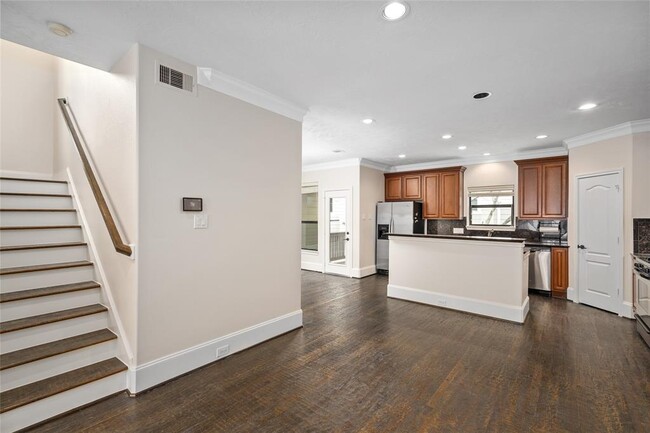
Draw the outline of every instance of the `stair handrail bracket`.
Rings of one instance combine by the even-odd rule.
[[[133,250],[131,246],[123,240],[121,236],[109,207],[100,187],[94,172],[81,142],[80,137],[76,129],[68,110],[71,110],[67,102],[66,98],[58,98],[57,100],[67,126],[70,132],[82,162],[84,171],[108,231],[114,247],[117,252],[132,258],[133,256]]]

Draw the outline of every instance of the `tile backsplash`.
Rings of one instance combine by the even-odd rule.
[[[650,254],[650,218],[635,218],[633,221],[633,252],[641,254]]]
[[[465,231],[464,235],[479,236],[487,236],[488,230],[466,230],[466,219],[464,218],[461,220],[441,220],[433,219],[427,220],[427,234],[452,235],[454,228],[463,228]],[[522,220],[517,222],[516,231],[494,231],[492,236],[501,237],[513,237],[522,238],[530,240],[539,240],[540,234],[538,230],[539,224],[537,220]]]

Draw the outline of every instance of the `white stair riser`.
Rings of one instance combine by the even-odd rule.
[[[19,366],[0,371],[0,391],[4,391],[21,386],[95,363],[114,357],[117,350],[117,340],[112,340],[55,356],[32,362]]]
[[[93,402],[126,389],[126,371],[105,378],[38,401],[2,414],[0,418],[1,432],[6,433],[16,431],[73,409]]]
[[[83,235],[80,228],[72,228],[68,229],[52,229],[30,230],[6,230],[0,231],[0,245],[6,246],[19,245],[26,245],[44,243],[77,242],[83,241]]]
[[[5,275],[0,276],[0,288],[2,292],[7,292],[11,291],[53,286],[93,280],[95,279],[95,275],[93,266],[84,266],[80,267],[34,272]]]
[[[0,212],[0,225],[4,227],[17,226],[37,226],[60,225],[69,225],[78,224],[76,212],[10,212]]]
[[[3,268],[53,263],[57,263],[86,260],[89,258],[87,247],[83,244],[82,246],[54,248],[49,248],[22,250],[8,251],[0,252],[0,263]]]
[[[64,183],[41,182],[25,181],[19,181],[0,179],[0,191],[5,192],[39,193],[46,194],[68,194],[68,185]]]
[[[70,319],[48,324],[6,333],[0,335],[0,353],[7,353],[41,344],[47,343],[85,333],[102,329],[107,327],[107,312],[101,313]]]
[[[14,320],[31,316],[38,315],[79,307],[101,303],[101,295],[99,287],[92,289],[60,294],[4,303],[0,304],[0,315],[3,321]]]
[[[51,209],[72,208],[72,199],[69,197],[58,197],[36,196],[18,196],[0,195],[0,208],[9,209],[17,209],[15,208],[23,209],[27,208],[31,209],[36,208],[40,209],[43,208]]]

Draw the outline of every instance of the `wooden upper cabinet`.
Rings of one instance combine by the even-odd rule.
[[[567,214],[568,182],[568,157],[555,157],[551,158],[515,161],[519,167],[519,219],[551,219],[566,218]]]
[[[440,196],[439,192],[440,186],[440,173],[423,174],[423,197],[424,201],[423,208],[423,218],[440,218]]]
[[[554,297],[558,297],[565,298],[569,282],[568,271],[568,248],[551,248],[551,289]]]
[[[405,175],[402,179],[402,184],[403,188],[402,197],[405,200],[422,200],[421,183],[421,175]]]
[[[461,171],[455,171],[453,172],[446,172],[440,173],[440,213],[439,218],[448,219],[459,219],[462,217],[463,199],[462,197],[463,191]]]
[[[385,200],[389,201],[392,200],[402,200],[402,176],[393,176],[391,177],[385,177]]]

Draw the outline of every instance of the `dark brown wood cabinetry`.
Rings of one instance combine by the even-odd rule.
[[[515,161],[519,168],[519,219],[558,219],[567,217],[568,179],[568,157],[558,157]]]
[[[553,297],[566,298],[569,281],[568,280],[568,248],[551,248],[551,289]]]
[[[451,167],[446,169],[403,173],[391,173],[385,175],[385,201],[412,200],[423,202],[423,217],[431,219],[459,219],[463,217],[463,179],[464,167]]]

